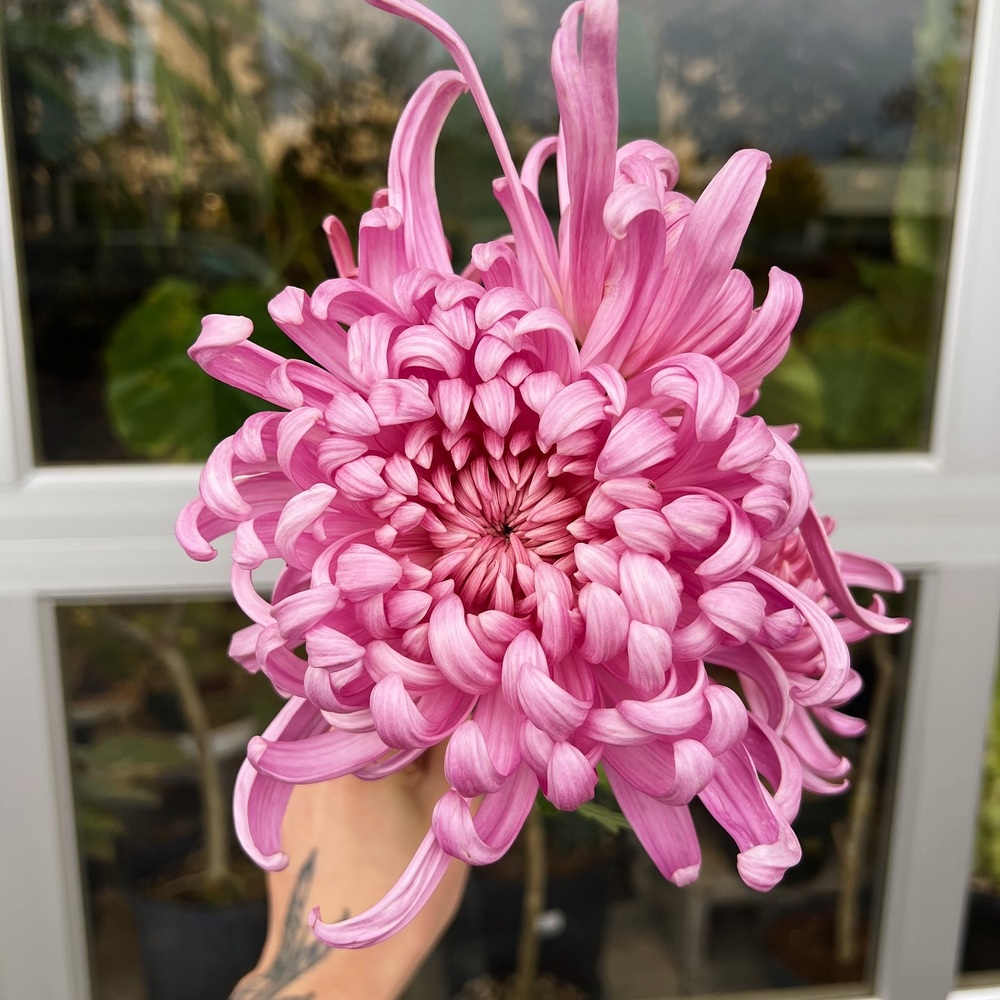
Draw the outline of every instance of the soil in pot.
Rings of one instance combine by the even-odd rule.
[[[767,950],[771,960],[773,982],[779,986],[814,985],[865,981],[867,962],[868,920],[864,919],[859,930],[863,942],[857,959],[845,965],[837,959],[835,943],[835,910],[831,907],[784,913],[771,923],[766,936]]]
[[[187,875],[148,883],[131,897],[138,932],[148,1000],[218,1000],[228,996],[233,987],[256,963],[263,946],[267,927],[267,912],[262,874],[246,862],[232,880],[211,890],[205,890],[197,876]]]

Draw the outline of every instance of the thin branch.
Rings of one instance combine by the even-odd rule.
[[[166,669],[175,688],[185,720],[196,747],[197,752],[205,834],[205,865],[204,874],[207,885],[220,885],[231,877],[228,842],[228,808],[218,765],[210,743],[210,724],[205,706],[186,660],[175,639],[155,635],[134,620],[112,612],[105,612],[104,618],[115,631],[147,649]],[[168,619],[168,634],[176,635],[180,611],[178,607]]]
[[[538,919],[544,908],[547,882],[547,854],[543,814],[538,806],[534,804],[524,827],[524,891],[521,926],[518,948],[515,991],[513,1000],[529,1000],[533,997],[538,971],[539,952]]]
[[[837,961],[843,966],[854,962],[860,953],[860,897],[863,863],[874,817],[878,774],[885,742],[888,716],[893,694],[895,676],[898,668],[884,636],[874,636],[871,647],[875,673],[867,734],[858,764],[841,858],[841,883],[836,913],[835,940]]]

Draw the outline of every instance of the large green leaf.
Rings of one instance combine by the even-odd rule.
[[[219,440],[235,432],[249,414],[266,406],[261,400],[215,382],[190,360],[186,352],[197,336],[202,315],[215,310],[250,316],[265,340],[273,324],[266,317],[267,291],[263,289],[221,292],[208,299],[193,282],[169,276],[159,281],[116,327],[105,354],[107,402],[113,425],[122,442],[137,455],[156,460],[191,461],[204,459]]]
[[[765,418],[770,425],[799,424],[800,432],[797,442],[799,447],[807,449],[821,446],[823,440],[822,432],[825,421],[822,396],[822,381],[814,363],[804,351],[793,343],[778,368],[766,377],[764,382],[760,401],[753,411]]]
[[[823,409],[826,415],[825,438],[839,448],[914,447],[918,444],[926,385],[926,364],[923,356],[892,343],[886,336],[885,312],[876,301],[858,298],[823,318],[811,331],[810,348],[822,382]]]

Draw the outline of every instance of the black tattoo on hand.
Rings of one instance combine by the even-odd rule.
[[[315,872],[316,850],[309,856],[298,875],[285,918],[280,947],[277,955],[269,968],[247,980],[231,994],[230,1000],[315,1000],[315,993],[291,995],[280,992],[306,971],[316,965],[332,950],[313,936],[306,919],[308,895]]]

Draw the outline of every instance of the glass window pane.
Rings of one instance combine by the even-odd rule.
[[[960,962],[961,985],[994,984],[1000,982],[1000,675],[998,677],[988,725],[973,869],[968,895],[965,936]]]
[[[79,605],[58,607],[57,619],[66,702],[79,846],[85,874],[94,1000],[219,1000],[257,962],[266,922],[263,875],[243,855],[234,840],[231,815],[232,787],[249,739],[268,722],[281,702],[264,679],[239,670],[225,655],[231,632],[245,623],[242,614],[230,603],[203,602],[180,604]]]
[[[243,3],[238,0],[119,0],[99,5],[73,0],[8,0],[5,36],[37,406],[38,456],[43,461],[200,458],[259,402],[211,385],[184,357],[204,311],[236,312],[258,319],[258,339],[288,349],[264,317],[267,298],[288,281],[309,288],[333,273],[318,222],[333,211],[353,232],[374,188],[384,182],[388,141],[405,99],[428,70],[446,62],[439,48],[420,32],[351,0]],[[694,195],[733,150],[750,144],[770,151],[775,163],[740,263],[763,292],[768,267],[776,264],[802,278],[807,298],[792,352],[763,395],[768,419],[801,423],[803,446],[824,449],[924,447],[973,20],[973,0],[894,0],[878,4],[787,0],[741,5],[730,0],[624,1],[621,24],[622,139],[656,136],[679,153],[684,191]],[[563,2],[470,4],[441,0],[436,5],[471,43],[517,155],[556,124],[547,51]],[[438,159],[445,222],[460,268],[472,244],[504,229],[488,184],[498,166],[468,101],[451,116]],[[553,198],[554,181],[543,178],[543,200]]]
[[[856,648],[854,662],[866,681],[865,691],[844,710],[869,721],[869,733],[860,741],[834,741],[835,750],[848,754],[854,762],[852,791],[840,797],[806,795],[794,826],[803,848],[803,860],[768,894],[750,890],[736,874],[736,847],[706,813],[694,813],[704,856],[699,880],[681,890],[664,881],[630,833],[616,838],[594,822],[566,814],[547,818],[550,877],[547,907],[542,920],[542,972],[581,991],[566,996],[602,996],[611,1000],[647,1000],[654,997],[766,990],[779,997],[783,988],[797,987],[796,997],[837,983],[837,995],[870,995],[890,816],[892,774],[906,675],[907,651],[884,642]],[[482,991],[484,978],[511,975],[518,941],[524,834],[518,844],[496,867],[474,870],[464,904],[441,949],[436,974],[446,980],[430,997],[456,994],[465,1000],[493,995]]]
[[[233,840],[230,818],[231,787],[248,738],[264,728],[279,704],[264,678],[240,671],[225,655],[230,633],[246,623],[240,611],[226,602],[64,606],[58,608],[58,627],[73,767],[78,838],[86,874],[94,1000],[223,1000],[231,984],[255,963],[263,935],[262,877],[242,857]],[[840,984],[838,995],[870,994],[900,713],[905,693],[908,651],[904,642],[855,647],[854,661],[866,688],[844,711],[868,720],[866,737],[831,744],[855,763],[850,793],[831,797],[806,796],[795,824],[804,858],[770,894],[747,889],[735,872],[736,847],[708,816],[695,814],[704,855],[701,879],[681,890],[664,881],[630,833],[616,834],[590,819],[564,814],[546,816],[549,889],[541,921],[541,971],[579,991],[552,996],[637,1000],[688,994],[784,989]],[[519,937],[525,849],[520,841],[499,864],[474,871],[459,915],[406,998],[481,997],[483,977],[510,975]],[[215,850],[230,874],[211,887],[204,872]],[[210,964],[203,966],[188,935],[214,942]],[[912,580],[897,612],[906,613],[915,605],[917,582]],[[213,818],[204,792],[214,786],[223,810]],[[170,993],[169,971],[181,968],[181,993]],[[839,963],[834,956],[838,925],[841,947],[854,954]],[[193,736],[204,733],[203,754]],[[216,960],[225,951],[233,963]]]

